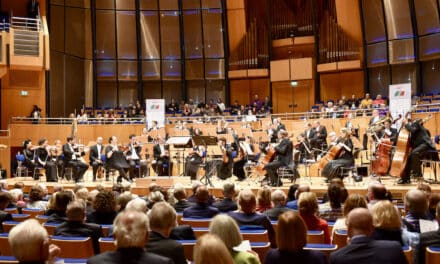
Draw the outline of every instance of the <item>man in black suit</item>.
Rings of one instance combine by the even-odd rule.
[[[440,247],[440,228],[438,230],[429,232],[423,233],[420,234],[420,240],[418,248],[415,249],[415,254],[417,257],[418,262],[416,263],[425,263],[425,254],[426,248],[432,246],[436,247]],[[440,203],[437,203],[436,208],[436,219],[440,226]]]
[[[209,191],[208,190],[206,186],[202,185],[197,188],[196,195],[196,204],[190,207],[186,208],[183,212],[183,217],[186,218],[211,218],[218,214],[220,212],[217,208],[213,207],[208,204],[210,197]]]
[[[178,212],[183,212],[184,210],[185,209],[193,205],[193,203],[192,203],[187,200],[187,196],[186,191],[183,185],[179,184],[176,184],[174,188],[174,196],[177,200],[177,201],[174,205],[174,209]]]
[[[312,148],[315,148],[325,150],[327,147],[327,131],[326,127],[321,125],[319,121],[315,121],[314,124],[313,133],[313,137],[310,141]]]
[[[128,163],[127,163],[125,158],[125,154],[123,151],[119,150],[118,144],[118,140],[116,136],[111,136],[109,139],[109,144],[106,148],[105,150],[106,160],[106,165],[105,163],[106,168],[112,168],[118,170],[119,174],[118,179],[117,177],[117,182],[122,182],[122,178],[130,182],[130,178],[129,180],[126,175],[126,171],[129,167]],[[106,172],[106,178],[109,178],[109,169],[107,169]]]
[[[374,240],[371,236],[374,230],[372,217],[368,209],[362,208],[356,208],[349,213],[347,218],[348,236],[350,243],[346,246],[330,255],[330,264],[344,264],[346,263],[367,264],[373,263],[402,264],[407,263],[407,262],[400,243],[396,241]]]
[[[237,204],[234,200],[234,198],[236,194],[235,189],[235,185],[232,183],[226,182],[223,186],[223,198],[221,201],[213,203],[213,207],[219,208],[220,212],[226,212],[233,211],[237,210]]]
[[[56,227],[54,234],[57,236],[74,237],[90,237],[92,240],[95,255],[100,253],[99,246],[99,238],[103,236],[102,229],[100,225],[91,223],[85,223],[85,207],[83,202],[77,201],[72,201],[67,207],[66,214],[68,220]]]
[[[11,214],[4,211],[5,209],[10,203],[12,199],[12,196],[7,192],[0,192],[0,232],[3,232],[2,223],[5,221],[13,221]]]
[[[153,156],[154,160],[153,163],[153,168],[156,172],[158,177],[159,176],[170,176],[172,171],[171,168],[170,154],[169,149],[169,145],[165,143],[163,139],[161,138],[159,134],[158,134],[156,139],[157,143],[153,146]]]
[[[90,148],[89,159],[93,169],[93,181],[96,181],[96,175],[99,168],[103,166],[103,162],[101,159],[101,155],[105,154],[104,153],[104,146],[102,145],[103,139],[102,137],[98,137],[95,145]],[[106,178],[106,182],[110,179]]]
[[[148,222],[148,218],[145,213],[129,210],[119,213],[114,222],[114,236],[116,241],[117,249],[116,251],[111,251],[100,254],[86,260],[88,264],[99,264],[103,263],[110,264],[127,264],[125,263],[136,264],[150,263],[161,264],[172,264],[173,260],[148,252],[144,248],[147,242],[149,225]]]
[[[265,165],[264,168],[266,170],[269,177],[271,186],[282,186],[282,183],[278,176],[277,170],[282,166],[289,166],[292,161],[292,157],[293,145],[288,136],[287,132],[284,130],[280,130],[278,133],[278,138],[280,143],[273,149],[276,155],[275,160]]]
[[[79,152],[78,153],[78,149],[74,150],[75,139],[72,137],[67,137],[67,143],[63,145],[64,164],[68,167],[72,167],[73,173],[73,177],[75,181],[75,182],[79,182],[83,180],[83,177],[89,166],[85,163],[80,160],[81,157],[85,155],[85,151]]]
[[[267,210],[264,214],[268,216],[270,220],[276,221],[278,220],[278,216],[287,211],[291,211],[292,210],[286,207],[285,208],[286,202],[286,195],[283,191],[279,190],[274,190],[271,195],[271,199],[273,206],[273,208]]]
[[[384,121],[384,127],[380,134],[378,136],[380,139],[385,138],[389,138],[392,144],[395,145],[396,145],[397,141],[398,133],[397,129],[391,127],[391,120],[387,119],[389,120]]]
[[[131,179],[135,178],[135,176],[140,174],[142,177],[146,175],[147,169],[147,165],[146,161],[141,159],[141,156],[142,146],[137,143],[136,136],[132,133],[129,137],[130,141],[126,155],[128,163],[130,167],[129,170],[129,174]]]
[[[146,247],[146,251],[156,254],[169,258],[173,260],[175,264],[187,264],[186,259],[184,253],[183,245],[174,240],[169,238],[172,230],[176,225],[177,216],[175,211],[172,206],[165,202],[159,202],[154,205],[149,213],[150,229],[151,230]]]

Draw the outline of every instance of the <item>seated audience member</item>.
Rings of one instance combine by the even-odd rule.
[[[330,244],[330,236],[328,228],[328,222],[323,219],[317,217],[318,204],[317,199],[315,194],[311,192],[306,192],[300,194],[298,201],[298,205],[300,214],[307,226],[308,230],[316,230],[324,232],[324,241],[326,244]]]
[[[148,252],[144,248],[147,242],[149,226],[146,214],[140,212],[127,210],[122,212],[115,218],[114,224],[114,233],[115,243],[117,247],[117,251],[110,251],[96,255],[87,261],[88,264],[99,264],[103,263],[108,264],[136,264],[151,263],[162,264],[160,263],[172,264],[173,260]]]
[[[13,256],[21,263],[54,263],[54,259],[60,254],[60,249],[56,246],[50,243],[48,234],[45,228],[35,219],[28,219],[14,227],[9,233],[8,242]]]
[[[224,196],[222,200],[213,204],[213,207],[219,208],[220,212],[227,212],[237,210],[237,205],[234,199],[236,193],[235,190],[235,185],[232,183],[225,183],[223,186],[223,196]]]
[[[310,192],[310,186],[308,185],[300,185],[295,192],[294,197],[295,195],[295,199],[291,201],[289,201],[286,205],[286,207],[294,210],[298,211],[298,198],[301,193],[306,192]]]
[[[165,201],[165,197],[163,193],[159,190],[157,190],[152,192],[151,192],[148,197],[148,201],[149,201],[148,205],[147,205],[150,210],[154,205],[156,203]]]
[[[29,194],[29,201],[27,205],[26,206],[27,208],[38,209],[47,210],[48,202],[44,200],[45,194],[43,189],[39,184],[32,186],[30,191]]]
[[[287,202],[288,202],[292,201],[296,199],[295,197],[295,193],[299,187],[299,184],[292,184],[289,188],[289,190],[287,196]]]
[[[127,203],[126,208],[124,209],[129,210],[134,210],[140,212],[147,213],[148,209],[146,201],[140,198],[136,198]]]
[[[332,240],[336,230],[346,230],[347,228],[346,222],[346,218],[349,212],[354,209],[357,208],[367,208],[367,203],[363,195],[357,194],[352,194],[350,195],[349,195],[344,204],[343,211],[343,215],[341,218],[337,219],[333,227],[332,232]]]
[[[419,190],[410,190],[406,193],[404,202],[405,206],[406,214],[403,219],[403,223],[406,227],[406,229],[410,232],[420,233],[420,228],[419,219],[428,219],[428,201],[424,192]]]
[[[174,188],[174,196],[177,201],[173,206],[177,213],[178,212],[183,212],[183,210],[193,205],[193,204],[188,201],[186,191],[183,185],[180,184],[176,184]]]
[[[335,221],[343,215],[342,210],[343,210],[342,206],[346,199],[348,195],[347,190],[342,186],[338,184],[330,184],[328,187],[327,194],[329,201],[323,204],[319,204],[319,217],[320,217],[327,221]]]
[[[46,222],[49,223],[56,223],[60,224],[66,222],[67,220],[66,213],[67,205],[74,200],[74,196],[72,191],[68,190],[70,191],[63,191],[59,192],[54,195],[54,202],[55,200],[54,206],[54,210],[50,211],[52,212],[49,216]]]
[[[20,213],[22,208],[26,207],[26,203],[23,199],[23,193],[22,189],[16,188],[12,189],[8,192],[11,194],[11,200],[7,208],[17,208],[18,212]]]
[[[79,201],[74,201],[68,204],[66,212],[67,217],[67,221],[63,223],[56,227],[54,233],[56,236],[77,237],[91,237],[95,254],[100,254],[99,245],[99,238],[103,236],[102,230],[101,226],[96,224],[90,223],[85,223],[85,207],[83,202]]]
[[[253,192],[249,189],[245,189],[240,192],[238,197],[239,209],[238,211],[229,212],[228,215],[232,217],[236,221],[239,226],[261,226],[268,230],[269,239],[271,243],[271,247],[276,247],[275,232],[269,219],[266,215],[262,214],[256,212],[256,198]]]
[[[387,194],[387,190],[384,184],[377,182],[372,182],[368,187],[367,191],[368,207],[371,211],[372,206],[379,201],[388,199]]]
[[[276,249],[270,249],[266,256],[264,263],[271,264],[284,264],[292,263],[293,259],[297,263],[319,263],[324,264],[328,262],[324,254],[320,251],[308,250],[303,249],[307,242],[307,227],[299,213],[293,211],[289,211],[280,215],[278,221],[278,231],[276,237],[278,248]]]
[[[111,225],[117,214],[115,210],[116,208],[116,201],[113,192],[105,190],[99,192],[96,196],[94,201],[93,206],[94,211],[87,215],[87,223],[94,223],[102,225],[104,224]]]
[[[330,263],[335,264],[346,263],[367,264],[374,263],[403,264],[408,262],[403,252],[401,244],[395,241],[375,240],[371,237],[374,229],[372,217],[368,209],[362,208],[355,208],[347,215],[348,238],[350,239],[350,243],[346,246],[335,252],[331,253],[330,258]]]
[[[196,194],[198,187],[203,186],[204,186],[201,182],[197,181],[193,181],[192,186],[192,194],[189,198],[188,196],[188,202],[192,203],[196,203]],[[214,203],[214,198],[211,194],[208,202],[210,206],[211,205]]]
[[[183,247],[181,244],[174,240],[169,238],[172,230],[177,224],[177,216],[174,208],[165,202],[159,202],[154,205],[149,214],[150,231],[148,241],[145,249],[149,252],[163,256],[172,259],[175,264],[186,264],[186,260]]]
[[[419,244],[418,248],[415,249],[415,254],[419,264],[425,263],[425,254],[426,248],[432,246],[436,247],[440,247],[440,228],[438,230],[429,232],[421,233],[420,235]],[[440,227],[440,203],[440,201],[436,206],[436,219]]]
[[[12,221],[13,219],[11,214],[4,211],[7,206],[10,202],[12,197],[11,196],[8,192],[0,192],[0,232],[3,232],[2,223],[5,221]]]
[[[260,263],[257,253],[246,252],[234,250],[234,247],[238,246],[242,243],[243,239],[238,226],[234,219],[227,215],[221,214],[214,217],[209,226],[209,230],[211,234],[217,235],[224,243],[231,254],[235,263],[246,264],[253,264]]]
[[[271,199],[273,206],[273,208],[266,210],[264,214],[268,216],[270,220],[278,220],[278,216],[287,211],[288,211],[292,210],[286,207],[285,208],[286,201],[286,197],[285,193],[281,190],[274,190],[271,195]]]
[[[403,247],[404,243],[402,238],[401,223],[401,217],[400,213],[396,207],[389,201],[380,201],[374,205],[371,211],[372,214],[374,230],[373,235],[373,239],[378,240],[390,240],[399,242]]]
[[[133,199],[133,195],[128,191],[126,191],[124,192],[118,196],[117,201],[117,205],[116,207],[118,212],[123,211],[125,208],[128,202],[129,202]]]
[[[225,245],[222,240],[215,235],[209,234],[205,234],[197,240],[196,244],[194,247],[194,251],[193,256],[194,260],[194,264],[234,264],[234,261]]]
[[[440,201],[440,194],[438,193],[432,193],[429,198],[429,206],[428,204],[429,210],[428,208],[429,214],[429,219],[431,219],[433,220],[437,218],[436,215],[436,209],[437,205]]]
[[[220,212],[217,208],[213,207],[208,204],[210,195],[208,190],[206,186],[200,186],[197,188],[196,195],[196,204],[190,207],[186,208],[183,212],[183,217],[186,218],[211,218]]]
[[[257,199],[257,204],[256,211],[262,213],[271,208],[272,208],[271,197],[271,189],[269,186],[265,186],[259,190],[258,189],[256,201]]]

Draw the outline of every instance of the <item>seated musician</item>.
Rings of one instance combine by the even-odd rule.
[[[137,137],[133,134],[129,136],[130,141],[126,155],[127,160],[130,167],[129,170],[130,177],[131,179],[135,178],[135,175],[139,175],[139,169],[140,171],[141,178],[142,177],[146,176],[147,170],[147,164],[146,160],[141,160],[141,158],[142,146],[137,142],[136,138]],[[137,170],[136,166],[140,166]]]
[[[213,159],[207,162],[206,167],[207,177],[212,177],[215,172],[216,172],[218,178],[223,180],[228,178],[232,176],[232,169],[233,163],[232,152],[232,148],[226,144],[226,139],[225,137],[221,137],[219,138],[218,139],[218,146],[222,152],[221,159]]]
[[[95,183],[96,179],[96,175],[99,169],[103,166],[103,162],[101,159],[101,155],[105,153],[104,150],[104,146],[102,145],[103,139],[102,137],[98,137],[96,141],[96,144],[91,147],[90,150],[89,159],[93,169],[93,180]],[[110,179],[106,178],[106,182]]]
[[[337,143],[334,147],[329,149],[329,151],[335,151],[337,146],[340,150],[339,153],[333,153],[336,155],[335,159],[329,161],[322,171],[320,176],[327,177],[326,182],[329,182],[330,180],[339,176],[341,166],[342,167],[351,166],[354,164],[353,149],[353,144],[351,138],[351,132],[346,128],[341,128],[341,137],[335,142]]]
[[[381,119],[380,115],[379,110],[375,109],[372,112],[372,117],[370,119],[369,124],[369,128],[370,128],[375,125],[375,124],[381,120]],[[363,148],[366,149],[367,149],[368,140],[368,136],[366,132],[363,136]],[[369,130],[368,128],[367,132]]]
[[[420,119],[412,120],[409,118],[403,120],[403,127],[411,133],[410,138],[410,144],[411,150],[408,156],[407,163],[406,162],[405,172],[402,177],[398,182],[398,184],[405,184],[410,183],[411,176],[416,177],[423,177],[421,170],[421,160],[424,154],[428,151],[435,150],[435,145],[430,136],[430,132],[423,126],[423,120]],[[434,159],[438,161],[438,154]]]
[[[246,136],[244,141],[239,141],[237,136],[234,133],[234,138],[237,137],[235,141],[236,148],[237,150],[237,156],[234,160],[233,169],[233,174],[241,181],[245,179],[246,178],[244,166],[245,166],[246,162],[251,161],[255,161],[255,156],[254,147],[252,143],[252,137],[250,136]]]
[[[61,140],[57,139],[54,142],[54,146],[50,147],[49,152],[50,157],[52,161],[53,162],[54,162],[57,168],[57,174],[59,178],[62,178],[63,176],[64,166],[64,162],[62,158],[62,147]]]
[[[123,151],[119,149],[118,142],[118,140],[116,136],[111,136],[109,139],[109,144],[105,149],[105,154],[107,159],[105,164],[106,170],[106,179],[109,179],[109,170],[110,168],[115,169],[119,172],[119,177],[118,175],[117,181],[118,183],[122,182],[122,178],[123,178],[128,181],[130,181],[130,180],[126,175],[126,171],[129,167],[128,163],[126,161]]]
[[[67,143],[63,145],[64,163],[65,167],[72,167],[74,180],[77,182],[83,181],[83,177],[89,166],[81,160],[81,157],[85,155],[85,151],[78,152],[78,146],[74,146],[76,140],[72,137],[67,137]]]
[[[192,149],[188,154],[186,157],[185,164],[185,174],[183,175],[190,176],[192,180],[196,180],[197,172],[199,167],[203,162],[203,156],[204,148],[205,147],[201,146],[194,145]]]
[[[56,163],[51,160],[48,149],[49,149],[48,143],[48,139],[43,138],[38,141],[39,146],[36,150],[36,154],[37,162],[40,166],[44,167],[46,171],[46,181],[49,182],[57,182],[57,170]],[[37,176],[38,179],[38,176],[34,175],[34,180]]]
[[[158,134],[156,138],[156,143],[153,148],[153,168],[158,176],[170,176],[172,171],[171,169],[171,165],[169,149],[169,145],[164,143],[166,142],[161,138],[162,137]]]
[[[30,139],[26,139],[23,144],[23,152],[24,160],[23,164],[29,171],[33,173],[34,169],[36,165],[35,158],[35,150],[36,148],[32,145],[32,141]],[[34,178],[38,175],[33,175],[34,179],[38,179],[39,178]]]
[[[273,122],[270,127],[267,132],[269,132],[268,133],[270,140],[271,143],[276,143],[278,139],[278,132],[281,130],[286,130],[285,125],[281,123],[281,118],[277,118],[273,119]]]
[[[304,134],[299,134],[297,137],[298,143],[295,147],[297,152],[299,155],[299,156],[294,158],[295,162],[301,162],[305,160],[309,160],[314,158],[313,152],[310,144]]]
[[[321,149],[325,149],[327,148],[327,144],[326,140],[327,136],[327,130],[325,126],[321,125],[319,121],[315,121],[313,131],[314,129],[313,137],[310,141],[312,148]]]
[[[391,127],[391,121],[392,120],[388,119],[384,122],[384,127],[382,131],[378,135],[380,139],[387,138],[389,138],[391,142],[394,146],[396,145],[397,141],[398,132],[396,128]]]
[[[289,166],[292,161],[293,145],[288,137],[288,133],[284,130],[280,130],[278,133],[278,138],[279,144],[275,147],[273,149],[276,155],[275,160],[265,165],[264,168],[266,170],[269,177],[270,183],[269,185],[274,186],[282,186],[282,183],[278,176],[277,169],[283,166]],[[268,147],[272,149],[272,144]]]

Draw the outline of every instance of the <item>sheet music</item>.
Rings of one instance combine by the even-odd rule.
[[[422,233],[434,231],[438,230],[438,223],[437,221],[433,221],[429,220],[419,219],[420,231]]]

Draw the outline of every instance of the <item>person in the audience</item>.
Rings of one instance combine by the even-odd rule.
[[[227,212],[237,210],[237,204],[234,200],[234,198],[236,194],[235,189],[235,185],[232,183],[226,182],[223,186],[223,199],[220,201],[213,204],[213,208],[214,207],[218,208],[220,212]]]
[[[327,263],[326,257],[321,251],[307,250],[303,249],[307,242],[307,227],[300,215],[296,212],[292,211],[288,211],[280,215],[278,219],[278,230],[276,238],[278,247],[277,249],[270,249],[265,258],[264,263],[267,264],[288,264],[293,262],[298,263],[310,263],[323,264]]]
[[[80,201],[73,201],[68,204],[66,213],[67,217],[67,221],[61,224],[55,228],[54,235],[58,236],[75,237],[90,237],[92,240],[95,255],[100,253],[99,244],[99,238],[103,236],[102,230],[101,226],[96,224],[90,223],[85,223],[85,209],[84,202]]]
[[[93,203],[93,207],[94,211],[87,215],[87,223],[94,223],[102,225],[103,224],[112,224],[116,216],[116,201],[113,192],[107,190],[103,190],[97,194]]]
[[[298,199],[300,194],[304,192],[310,192],[310,186],[308,185],[299,185],[299,186],[295,192],[295,195],[294,193],[295,199],[291,201],[289,201],[286,205],[286,207],[294,210],[298,211]]]
[[[330,236],[327,221],[318,217],[317,218],[318,205],[317,198],[315,193],[309,192],[304,192],[306,193],[301,193],[299,197],[298,204],[300,214],[307,226],[308,230],[318,230],[324,232],[324,242],[328,244],[330,243]]]
[[[148,210],[147,203],[144,199],[138,198],[136,198],[128,202],[125,208],[125,210],[133,210],[145,213],[147,213]]]
[[[256,198],[253,192],[249,189],[245,189],[240,192],[238,199],[239,206],[239,210],[227,213],[237,222],[238,226],[247,226],[251,225],[264,227],[268,231],[269,239],[271,243],[271,247],[276,247],[275,232],[269,219],[266,215],[262,214],[256,212]]]
[[[410,232],[420,233],[420,224],[419,220],[422,219],[428,220],[428,201],[424,192],[419,190],[410,190],[406,193],[404,201],[406,213],[403,219],[403,223],[407,230]]]
[[[210,196],[209,192],[206,186],[202,185],[197,188],[196,195],[196,204],[190,207],[186,208],[183,212],[183,217],[188,218],[211,218],[220,212],[217,208],[213,207],[208,204]]]
[[[175,211],[172,206],[165,202],[160,202],[155,204],[149,213],[150,232],[146,248],[147,251],[153,253],[172,259],[175,264],[187,264],[186,259],[184,253],[183,245],[174,240],[169,238],[172,230],[177,224],[177,216]]]
[[[271,189],[269,186],[265,186],[257,191],[257,204],[256,211],[262,213],[271,208],[272,208],[271,197]]]
[[[209,230],[211,234],[217,235],[224,243],[233,257],[235,263],[246,264],[255,264],[260,263],[258,256],[254,253],[234,250],[234,247],[238,246],[242,243],[243,239],[238,226],[234,219],[229,216],[224,214],[221,214],[214,217],[209,226]]]
[[[346,218],[349,212],[354,209],[357,208],[367,208],[367,203],[365,199],[362,195],[358,194],[350,194],[346,200],[343,207],[343,215],[341,218],[337,219],[333,227],[332,232],[332,239],[336,230],[346,230],[347,228],[346,222]]]
[[[433,220],[437,218],[436,211],[437,204],[440,202],[440,194],[438,193],[432,193],[429,197],[429,202],[428,209],[429,219],[431,219]]]
[[[188,201],[191,203],[196,203],[196,193],[199,186],[203,186],[203,184],[199,181],[193,181],[192,184],[192,195],[188,197]],[[215,200],[213,196],[211,194],[208,202],[211,206],[213,204]]]
[[[348,195],[348,191],[344,187],[339,184],[330,184],[327,190],[327,193],[329,200],[328,202],[319,205],[319,217],[320,217],[327,221],[335,221],[343,215],[343,210],[342,206],[346,199]]]
[[[179,184],[176,184],[174,187],[174,197],[175,197],[177,201],[173,206],[176,211],[176,212],[180,213],[184,211],[183,210],[193,205],[193,204],[188,201],[186,191],[183,185]]]
[[[440,247],[440,228],[438,230],[422,233],[420,235],[418,248],[415,249],[415,253],[416,259],[419,261],[416,263],[422,264],[420,263],[425,263],[425,254],[426,248],[432,246],[436,247]],[[436,206],[436,220],[440,226],[440,201]]]
[[[12,198],[12,196],[7,192],[0,192],[0,232],[3,232],[2,223],[5,221],[12,221],[13,219],[11,214],[4,211],[10,202]]]
[[[407,261],[403,252],[401,244],[395,241],[375,240],[371,237],[374,229],[372,217],[368,209],[362,208],[356,208],[349,213],[347,219],[347,224],[348,230],[347,234],[350,241],[348,245],[330,255],[330,263],[332,264],[355,263],[357,264],[372,263],[405,264]]]
[[[43,200],[43,199],[45,195],[44,190],[42,189],[40,185],[36,184],[37,185],[32,186],[29,193],[29,202],[26,206],[27,208],[38,209],[47,210],[48,204],[48,202]]]
[[[378,202],[383,200],[387,200],[388,199],[387,194],[387,190],[385,186],[385,185],[379,182],[372,182],[368,187],[367,191],[368,207],[370,209]]]
[[[373,206],[371,212],[373,219],[373,224],[374,228],[373,237],[376,240],[390,240],[399,242],[403,246],[404,242],[402,238],[401,223],[401,217],[400,213],[396,207],[389,201],[380,201]]]
[[[232,257],[224,243],[218,236],[211,234],[205,234],[197,240],[196,244],[194,247],[194,252],[193,256],[194,260],[194,264],[234,264],[234,261]]]
[[[109,251],[95,256],[87,260],[87,264],[139,264],[148,263],[163,264],[161,263],[170,264],[174,263],[171,259],[147,252],[144,248],[147,242],[149,229],[148,216],[144,213],[126,210],[127,211],[121,212],[115,219],[114,224],[114,233],[115,243],[117,247],[117,251]]]
[[[286,207],[285,208],[286,202],[286,197],[285,193],[281,190],[277,190],[273,191],[271,195],[271,199],[273,206],[273,208],[269,209],[264,212],[264,214],[268,216],[270,220],[276,221],[281,214],[287,211],[288,211],[292,210]]]
[[[75,199],[73,192],[70,190],[66,191],[62,191],[58,192],[54,195],[54,207],[46,222],[49,223],[55,223],[59,224],[63,223],[67,221],[66,213],[67,205]]]

